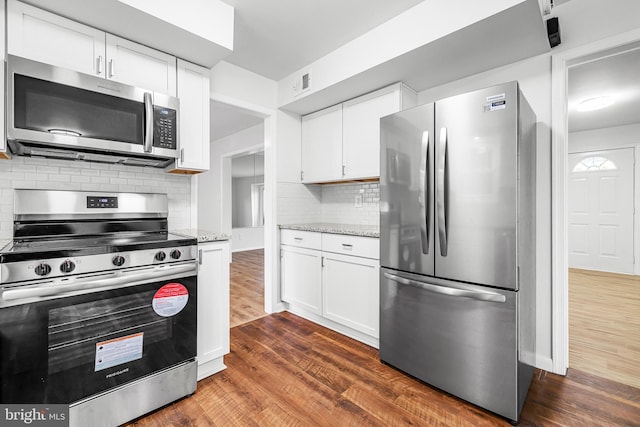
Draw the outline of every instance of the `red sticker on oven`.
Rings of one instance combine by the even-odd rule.
[[[155,294],[153,298],[152,307],[157,314],[164,317],[169,317],[178,313],[186,306],[189,296],[187,288],[183,285],[179,283],[170,283],[161,287]]]

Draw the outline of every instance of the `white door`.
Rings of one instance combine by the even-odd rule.
[[[569,266],[575,268],[633,274],[634,268],[633,212],[634,208],[634,149],[621,149],[569,154]]]

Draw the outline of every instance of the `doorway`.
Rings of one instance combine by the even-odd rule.
[[[631,386],[640,387],[640,319],[637,315],[640,310],[640,284],[639,267],[636,261],[638,251],[637,240],[639,226],[637,190],[640,186],[638,168],[635,159],[640,151],[640,116],[637,112],[640,100],[632,100],[634,91],[640,92],[637,76],[640,71],[640,44],[633,43],[575,59],[568,64],[567,83],[567,181],[568,320],[568,367],[584,371]],[[592,106],[599,100],[610,105],[598,109]]]
[[[268,141],[272,139],[273,123],[273,112],[238,100],[211,95],[211,167],[209,171],[198,176],[198,227],[231,235],[230,294],[230,326],[235,326],[265,315],[273,301],[271,282],[265,275],[265,263],[272,255],[266,245],[269,241],[267,230],[271,230],[275,218],[269,199],[273,191],[273,152]],[[239,206],[244,205],[248,211],[238,215],[237,221],[233,217],[233,196],[234,180],[239,191],[235,198]],[[232,164],[235,160],[237,170],[234,177]],[[249,217],[248,224],[238,219]],[[239,243],[246,243],[242,248]]]

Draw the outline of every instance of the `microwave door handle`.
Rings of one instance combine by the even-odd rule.
[[[153,137],[154,127],[154,111],[153,107],[152,94],[146,91],[144,94],[145,118],[144,147],[144,152],[148,153],[152,152]]]

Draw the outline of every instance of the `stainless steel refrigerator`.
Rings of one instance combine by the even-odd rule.
[[[380,239],[380,356],[381,360],[427,383],[511,420],[518,420],[534,370],[535,338],[535,161],[536,117],[515,81],[501,85],[443,99],[381,118]]]

